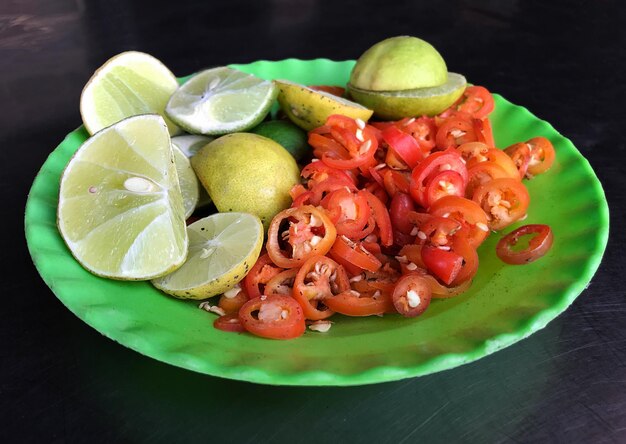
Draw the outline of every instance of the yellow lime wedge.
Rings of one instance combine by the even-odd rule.
[[[85,126],[89,133],[93,134],[125,118],[136,115],[154,113],[164,117],[171,135],[177,134],[181,130],[164,115],[164,108],[172,93],[177,89],[178,85],[176,78],[165,65],[155,58],[142,52],[128,51],[117,55],[105,62],[94,74],[87,83],[82,92],[80,102],[80,112]]]
[[[292,122],[307,131],[323,125],[331,114],[345,115],[354,119],[358,118],[367,122],[372,115],[373,111],[359,104],[323,91],[314,90],[306,86],[284,80],[275,80],[279,90],[278,101],[282,109]]]
[[[264,230],[258,217],[247,213],[217,213],[194,222],[187,227],[189,239],[189,250],[187,259],[183,266],[172,273],[151,281],[155,286],[166,293],[182,299],[204,299],[224,292],[232,288],[243,279],[245,275],[257,260],[262,246]]]
[[[70,161],[61,177],[57,222],[60,233],[74,256],[87,270],[99,276],[125,280],[147,280],[171,272],[182,264],[186,257],[188,240],[185,228],[184,208],[167,127],[163,119],[156,115],[140,115],[123,120],[95,134],[82,145]]]

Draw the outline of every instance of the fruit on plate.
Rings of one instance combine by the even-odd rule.
[[[200,135],[183,134],[185,135],[179,135],[171,138],[172,144],[177,146],[185,155],[187,158],[191,158],[195,154],[205,145],[214,140],[214,137],[211,137]]]
[[[249,133],[233,133],[219,138],[203,147],[191,160],[192,167],[217,208],[221,212],[245,212],[259,216],[266,230],[274,215],[291,205],[292,200],[289,193],[290,189],[300,181],[299,169],[293,157],[279,144],[265,137]]]
[[[97,133],[86,141],[71,159],[61,176],[57,221],[60,233],[75,258],[89,271],[99,276],[124,280],[148,280],[168,273],[179,267],[185,261],[188,240],[185,228],[184,209],[167,126],[159,115],[140,115],[123,120]]]
[[[263,243],[263,227],[258,217],[245,213],[217,213],[194,222],[188,226],[189,248],[187,259],[183,265],[172,273],[151,281],[157,288],[176,297],[186,299],[204,299],[222,293],[232,288],[241,280],[257,260]]]
[[[167,124],[170,135],[178,134],[180,130],[164,113],[165,106],[171,95],[178,87],[178,82],[176,78],[165,65],[152,56],[141,52],[129,51],[114,56],[102,65],[89,80],[82,91],[80,101],[80,112],[85,127],[89,133],[93,134],[125,118],[136,115],[153,113],[161,115]]]
[[[367,121],[372,115],[373,111],[359,104],[327,92],[312,89],[312,88],[285,80],[275,80],[279,90],[278,101],[282,109],[289,118],[293,122],[301,128],[308,131],[323,125],[330,115],[338,114]]]
[[[405,117],[415,117],[423,115],[434,116],[451,106],[462,94],[466,86],[466,80],[461,74],[448,73],[445,61],[432,45],[416,37],[398,36],[381,41],[370,48],[359,58],[352,71],[347,89],[351,98],[362,105],[372,109],[378,118],[396,120]]]
[[[173,148],[177,148],[189,159],[201,149],[205,145],[214,140],[214,138],[200,135],[191,135],[187,134],[173,137],[171,140]],[[196,204],[196,208],[201,208],[210,204],[211,200],[208,194],[197,178],[192,170],[194,177],[198,186],[198,196]],[[181,182],[181,191],[183,191],[183,197],[186,195]],[[179,180],[181,175],[179,170]],[[191,168],[190,162],[189,167]]]
[[[395,91],[377,91],[365,90],[349,85],[349,92],[352,98],[363,105],[374,110],[377,117],[387,120],[398,120],[407,116],[420,116],[424,115],[433,116],[448,108],[460,98],[466,87],[466,78],[458,73],[448,73],[448,79],[446,83],[437,86]]]
[[[445,61],[435,48],[427,42],[418,38],[409,36],[396,36],[377,43],[364,52],[358,60],[351,73],[349,83],[358,89],[377,91],[394,91],[436,86],[446,83],[448,74]]]
[[[192,215],[198,204],[200,190],[202,187],[194,172],[189,159],[185,155],[176,145],[172,143],[172,147],[176,169],[183,200],[183,204],[185,212],[185,219]]]
[[[221,135],[234,132],[245,131],[255,126],[263,120],[268,113],[276,96],[276,88],[273,83],[228,67],[219,67],[203,71],[193,76],[177,89],[171,97],[166,107],[166,113],[175,122],[190,133],[209,135]]]
[[[263,122],[251,130],[251,132],[271,139],[275,141],[285,148],[293,157],[297,162],[312,152],[307,142],[307,134],[300,128],[291,122],[284,120],[272,120]]]

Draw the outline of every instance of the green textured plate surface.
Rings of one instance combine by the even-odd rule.
[[[539,135],[548,137],[556,147],[557,159],[551,171],[526,183],[532,196],[526,223],[548,223],[554,228],[555,240],[552,250],[541,260],[522,267],[508,266],[496,259],[495,246],[499,236],[493,235],[480,248],[480,268],[470,291],[454,299],[434,301],[425,314],[413,320],[393,315],[363,319],[339,317],[328,334],[308,332],[300,339],[289,341],[270,341],[248,335],[221,332],[212,328],[213,315],[198,309],[197,304],[179,301],[162,294],[146,282],[120,282],[99,278],[87,272],[74,260],[57,231],[56,212],[60,173],[88,134],[81,128],[71,132],[46,160],[34,182],[27,201],[25,221],[26,236],[33,261],[44,280],[58,298],[82,320],[109,338],[152,358],[195,371],[227,378],[279,385],[351,385],[381,382],[422,375],[447,369],[478,359],[516,342],[542,328],[570,305],[585,288],[599,265],[608,237],[608,209],[602,187],[589,164],[571,143],[548,123],[537,118],[527,110],[495,95],[496,109],[492,116],[496,142],[501,147]],[[354,61],[336,62],[324,59],[309,61],[289,59],[277,62],[262,61],[234,67],[267,79],[283,78],[306,84],[346,84]]]

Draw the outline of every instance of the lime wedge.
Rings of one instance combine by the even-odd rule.
[[[166,112],[171,119],[190,133],[210,135],[220,135],[233,132],[248,130],[261,122],[268,113],[276,95],[276,89],[272,82],[226,67],[219,67],[200,72],[192,77],[177,90],[171,97],[166,107]]]
[[[178,134],[181,130],[164,115],[165,106],[171,95],[179,87],[176,78],[165,65],[155,58],[145,53],[129,51],[117,55],[105,62],[94,74],[87,83],[82,92],[80,102],[80,111],[83,122],[89,133],[93,134],[125,118],[136,115],[154,113],[162,116],[167,124],[170,135]]]
[[[199,220],[188,226],[189,250],[187,259],[183,266],[172,273],[151,281],[157,288],[171,295],[185,299],[204,299],[224,292],[234,287],[242,279],[258,258],[263,242],[263,227],[258,217],[247,213],[217,213]]]
[[[180,135],[178,136],[172,137],[171,142],[175,145],[184,153],[187,158],[190,158],[194,155],[205,145],[211,142],[215,138],[206,136],[196,135]]]
[[[70,161],[61,177],[57,222],[60,233],[74,256],[88,271],[100,276],[125,280],[147,280],[171,272],[183,263],[187,252],[187,239],[182,198],[175,166],[167,127],[163,119],[156,115],[142,115],[123,120],[97,133],[83,144]]]
[[[171,138],[172,145],[177,147],[189,159],[199,151],[202,147],[211,142],[215,138],[199,135],[180,135]],[[201,208],[211,204],[212,201],[209,195],[196,176],[196,179],[198,183],[199,191],[196,207]],[[185,191],[183,190],[183,198],[185,195]]]
[[[377,117],[387,120],[395,120],[407,117],[427,115],[432,116],[440,113],[453,104],[462,94],[466,86],[466,78],[459,74],[450,72],[446,83],[439,86],[395,91],[374,91],[357,88],[349,83],[348,90],[352,98],[361,104],[374,110]]]
[[[191,165],[189,158],[172,142],[172,147],[177,174],[182,195],[184,210],[186,220],[194,212],[198,203],[200,190],[201,186],[197,177]]]
[[[314,90],[306,86],[284,80],[275,80],[279,90],[278,101],[282,109],[292,122],[307,131],[322,126],[331,114],[341,114],[354,119],[358,118],[366,122],[372,115],[373,111],[359,104],[323,91]]]

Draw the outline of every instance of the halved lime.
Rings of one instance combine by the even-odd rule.
[[[80,112],[85,127],[91,135],[125,118],[136,115],[152,113],[161,115],[165,120],[171,135],[179,133],[180,129],[164,115],[165,106],[170,97],[179,86],[176,78],[165,65],[155,58],[142,52],[128,51],[117,55],[105,62],[94,74],[87,83],[82,92],[80,102]]]
[[[189,250],[187,259],[183,266],[172,273],[151,281],[157,288],[171,295],[185,299],[204,299],[224,292],[232,288],[243,279],[245,275],[257,260],[263,243],[263,227],[258,217],[247,213],[217,213],[196,221],[187,227],[189,239]]]
[[[202,148],[190,161],[197,176],[212,199],[219,212],[241,212],[254,214],[259,217],[266,229],[275,215],[291,205],[292,199],[289,193],[292,188],[300,182],[300,171],[296,162],[287,150],[269,138],[249,133],[234,133],[220,137]]]
[[[405,117],[428,115],[432,116],[440,113],[453,104],[462,94],[466,86],[466,78],[459,74],[449,72],[448,80],[445,84],[434,87],[395,91],[374,91],[357,88],[349,83],[348,90],[350,95],[354,100],[367,107],[373,109],[377,117],[387,120],[396,120]]]
[[[185,219],[187,219],[195,210],[198,203],[201,186],[197,177],[191,165],[189,158],[173,143],[172,145],[173,154],[181,191],[185,213]]]
[[[323,91],[314,90],[306,86],[295,83],[285,80],[274,80],[279,89],[278,101],[282,109],[292,122],[307,131],[323,125],[331,114],[341,114],[355,119],[358,118],[366,122],[372,115],[373,111],[359,104]]]
[[[176,146],[189,159],[199,151],[202,147],[211,142],[215,138],[198,135],[191,135],[188,134],[172,137],[171,141],[173,146]],[[199,208],[209,205],[212,201],[209,195],[196,176],[196,180],[198,184],[198,198],[196,203],[196,207]],[[182,189],[184,198],[185,194],[184,189]]]
[[[408,36],[397,36],[380,41],[365,51],[358,59],[351,73],[349,83],[361,89],[375,91],[394,91],[437,86],[446,83],[448,73],[445,61],[436,49],[429,43],[416,37]]]
[[[171,119],[190,133],[210,135],[219,135],[234,132],[248,130],[261,122],[268,113],[277,93],[276,89],[273,83],[228,67],[219,67],[200,72],[181,85],[171,97],[166,107],[166,112]]]
[[[59,231],[73,255],[88,271],[100,276],[125,280],[148,280],[170,272],[182,264],[186,256],[187,246],[183,203],[167,127],[163,119],[156,115],[142,115],[125,119],[97,133],[83,144],[69,162],[61,178],[57,218]]]
[[[172,137],[171,142],[175,145],[184,153],[187,158],[190,158],[194,155],[205,145],[211,142],[215,137],[211,137],[199,135],[192,135],[187,134],[183,135]]]

